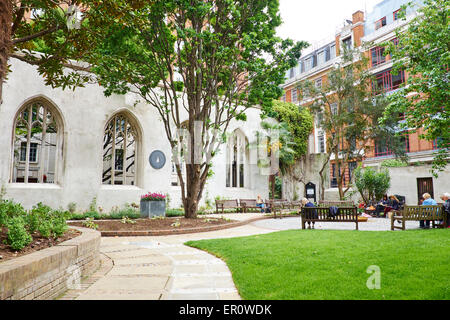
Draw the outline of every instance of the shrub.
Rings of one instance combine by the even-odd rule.
[[[37,213],[35,212],[31,212],[26,215],[26,223],[28,230],[30,233],[34,233],[37,229],[38,231],[39,224],[41,220],[41,216]]]
[[[382,169],[378,172],[374,169],[370,167],[366,168],[359,167],[355,171],[355,185],[365,202],[366,204],[370,201],[377,201],[381,199],[387,192],[390,187],[390,177],[389,172],[386,168]]]
[[[96,211],[88,211],[83,214],[83,215],[85,219],[87,218],[100,219],[101,217],[100,213]]]
[[[66,219],[64,213],[59,211],[54,211],[51,217],[51,229],[52,235],[55,239],[60,237],[65,233],[68,228],[66,221]]]
[[[28,232],[25,226],[25,222],[22,216],[15,216],[10,218],[8,222],[7,242],[13,250],[22,250],[26,246],[32,242],[32,237]]]
[[[21,204],[12,202],[14,201],[8,200],[1,200],[0,203],[0,226],[6,226],[7,223],[9,219],[13,217],[18,216],[24,217],[26,214],[26,212]]]
[[[87,219],[83,222],[83,226],[96,230],[98,227],[98,225],[94,223],[94,222],[93,218],[85,218]]]
[[[50,237],[52,233],[52,225],[50,219],[43,218],[41,217],[38,228],[37,229],[41,235],[42,237],[46,238],[50,238]]]

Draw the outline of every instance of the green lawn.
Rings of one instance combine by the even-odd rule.
[[[223,259],[227,264],[232,273],[234,282],[242,298],[249,300],[345,299],[450,299],[450,230],[434,230],[386,231],[381,232],[359,231],[305,230],[296,230],[239,238],[190,241],[187,245],[205,250]],[[371,274],[366,272],[370,265],[379,265],[381,272],[381,288],[369,290],[366,283]]]

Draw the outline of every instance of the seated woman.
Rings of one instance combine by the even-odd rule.
[[[392,195],[389,197],[390,201],[390,205],[385,207],[384,212],[386,216],[387,214],[387,213],[393,210],[394,210],[398,211],[400,208],[400,202],[396,197],[395,195]]]
[[[257,207],[261,208],[261,213],[264,213],[265,211],[265,204],[260,195],[257,196],[256,205]]]
[[[384,198],[377,204],[376,209],[376,215],[379,216],[381,212],[384,212],[385,208],[389,205],[388,196],[386,194],[382,197]]]

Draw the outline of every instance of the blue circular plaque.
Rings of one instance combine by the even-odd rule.
[[[155,150],[150,154],[149,159],[150,165],[155,169],[159,169],[163,168],[166,162],[166,158],[163,152],[159,150]]]

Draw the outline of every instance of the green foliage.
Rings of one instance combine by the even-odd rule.
[[[282,198],[282,183],[283,179],[278,176],[275,176],[275,185],[274,190],[275,194],[273,196],[272,193],[272,188],[269,188],[269,198],[280,199]]]
[[[408,163],[397,159],[386,159],[388,160],[384,160],[381,164],[382,167],[404,167],[408,166]]]
[[[295,152],[295,159],[298,159],[307,153],[308,141],[309,136],[312,131],[314,126],[313,121],[313,117],[309,109],[300,107],[292,103],[288,103],[276,100],[273,103],[273,111],[277,113],[275,118],[279,121],[287,124],[287,128],[294,143],[292,147]]]
[[[44,77],[47,85],[54,87],[68,88],[73,89],[77,87],[81,87],[92,78],[89,73],[81,72],[89,69],[82,66],[74,66],[69,60],[78,61],[87,56],[91,48],[91,39],[94,35],[96,29],[102,26],[98,22],[92,9],[100,5],[98,1],[86,0],[75,1],[77,6],[85,8],[81,23],[69,24],[71,13],[67,6],[67,2],[62,2],[42,0],[24,0],[19,2],[15,1],[8,1],[13,5],[8,7],[6,12],[1,13],[9,16],[9,21],[11,34],[9,38],[1,42],[10,45],[10,50],[6,50],[5,64],[8,58],[15,58],[37,67],[37,71]],[[0,67],[0,82],[3,82],[5,74],[4,70],[7,66],[3,64],[3,58]],[[106,7],[102,6],[103,14],[114,14]],[[29,20],[27,14],[31,12],[31,16]],[[43,53],[36,56],[36,52]]]
[[[450,65],[450,37],[449,26],[450,6],[448,0],[424,0],[424,6],[417,10],[419,14],[410,21],[407,28],[396,31],[398,42],[397,46],[390,42],[383,44],[388,47],[385,52],[390,54],[394,62],[393,71],[397,72],[403,70],[409,74],[406,84],[402,89],[389,96],[389,106],[385,112],[383,121],[388,121],[394,113],[404,113],[405,121],[399,126],[412,132],[423,128],[420,138],[436,142],[440,152],[435,153],[432,170],[433,174],[437,177],[438,172],[443,170],[448,162],[450,139],[450,109],[449,104],[450,98],[448,65]]]
[[[121,219],[121,223],[126,224],[134,224],[137,222],[131,219],[126,216],[125,216]]]
[[[21,204],[17,203],[15,203],[11,200],[4,200],[0,201],[0,227],[2,226],[6,226],[6,223],[7,225],[9,219],[16,216],[25,216],[26,213],[24,209]]]
[[[93,213],[96,212],[98,213],[97,208],[97,197],[93,197],[93,198],[90,204],[89,205],[89,211],[87,211]]]
[[[14,250],[22,250],[26,246],[32,242],[32,238],[26,229],[25,222],[22,216],[14,216],[8,220],[7,229],[8,227],[7,236],[7,244]]]
[[[98,225],[95,223],[93,218],[86,218],[85,222],[84,220],[83,222],[83,226],[89,228],[94,229],[94,230],[98,229]]]
[[[207,251],[225,261],[233,276],[233,280],[243,300],[423,300],[448,300],[450,296],[448,287],[450,252],[448,248],[450,244],[449,230],[409,230],[400,232],[339,230],[319,230],[293,230],[243,237],[190,241],[187,245]],[[369,290],[366,284],[370,276],[367,271],[372,264],[381,267],[381,289]]]
[[[232,120],[245,120],[247,109],[259,105],[265,115],[273,116],[272,103],[282,94],[280,86],[284,81],[285,72],[296,64],[306,43],[283,40],[276,36],[276,29],[281,23],[278,0],[201,0],[185,1],[171,0],[141,1],[139,5],[128,1],[103,0],[103,5],[111,7],[114,14],[103,14],[100,8],[94,18],[104,21],[104,26],[91,40],[92,54],[88,55],[88,62],[94,65],[92,69],[104,89],[105,95],[124,94],[132,90],[138,93],[140,99],[156,109],[167,130],[166,135],[172,145],[183,145],[182,138],[175,135],[174,128],[182,128],[182,120],[178,115],[186,109],[190,124],[187,128],[196,145],[207,150],[199,166],[186,166],[186,174],[194,179],[180,178],[180,184],[186,184],[183,195],[186,217],[195,219],[196,213],[190,209],[198,207],[192,204],[200,198],[206,179],[211,176],[211,158],[219,151],[223,134]],[[201,131],[209,134],[202,134],[200,138],[194,134],[195,121],[201,124]]]
[[[10,200],[2,200],[0,203],[0,231],[2,226],[7,228],[7,242],[14,250],[21,250],[32,241],[32,233],[38,231],[42,237],[48,238],[52,237],[56,239],[64,234],[68,227],[66,221],[70,213],[59,210],[55,210],[41,203],[39,203],[31,208],[30,212],[26,212],[21,205]]]
[[[378,171],[371,167],[364,168],[360,165],[354,172],[355,178],[355,185],[357,189],[366,203],[370,201],[377,201],[381,200],[384,194],[386,194],[390,187],[390,177],[388,169],[385,168]]]
[[[109,215],[110,218],[115,219],[123,219],[124,217],[129,218],[135,219],[140,217],[140,212],[139,210],[134,208],[127,204],[122,208],[121,209],[117,207],[112,209]]]
[[[184,214],[184,210],[182,209],[166,209],[166,216],[169,217],[183,216]]]

